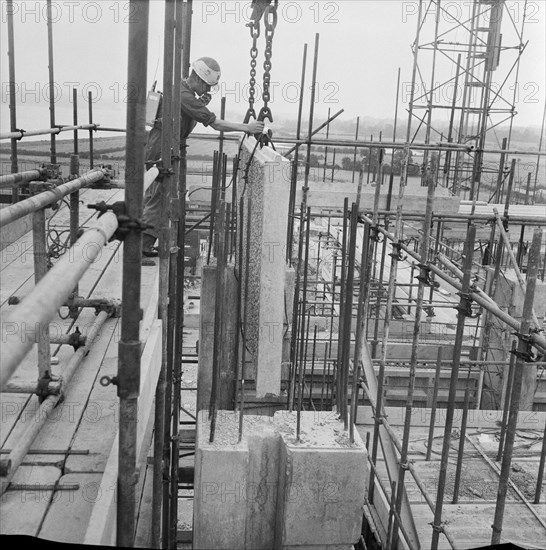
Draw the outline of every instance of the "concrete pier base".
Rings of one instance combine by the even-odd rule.
[[[219,410],[214,443],[209,443],[210,425],[207,412],[201,411],[198,421],[195,476],[194,549],[303,550],[346,550],[359,540],[362,518],[362,512],[368,476],[365,446],[356,432],[353,444],[334,413],[302,412],[300,440],[296,440],[296,414],[278,410],[274,416],[245,416],[242,441],[238,443],[238,413]]]

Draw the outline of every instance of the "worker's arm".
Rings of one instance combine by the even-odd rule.
[[[239,131],[248,133],[252,134],[261,133],[264,128],[264,123],[261,121],[253,121],[249,123],[237,123],[219,119],[215,119],[210,125],[214,130],[227,132],[232,131]]]

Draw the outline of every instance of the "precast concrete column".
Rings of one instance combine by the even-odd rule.
[[[286,252],[285,248],[288,214],[290,183],[290,165],[289,161],[269,147],[260,148],[253,137],[247,137],[243,143],[240,167],[243,181],[239,186],[239,198],[244,197],[244,213],[245,219],[251,202],[251,221],[249,263],[248,323],[246,328],[248,349],[256,368],[256,396],[280,395],[283,330],[283,324],[285,317],[285,304]],[[246,250],[246,243],[242,250]]]

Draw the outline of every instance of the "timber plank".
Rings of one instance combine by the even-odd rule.
[[[75,491],[56,491],[53,497],[52,502],[45,516],[43,524],[38,534],[39,538],[66,543],[81,544],[94,504],[101,501],[105,496],[102,491],[105,489],[100,486],[100,474],[86,473],[71,473],[62,476],[59,481],[64,484],[73,483],[79,484],[79,489]]]
[[[162,332],[161,323],[158,319],[155,323],[144,351],[141,364],[142,374],[141,378],[137,428],[137,446],[136,451],[137,457],[144,459],[146,449],[145,444],[150,444],[144,437],[153,413],[152,406],[158,376],[161,365],[161,338]],[[115,543],[115,526],[112,520],[115,516],[115,496],[113,492],[107,492],[108,487],[116,486],[118,475],[118,449],[119,433],[116,433],[100,484],[104,489],[105,498],[101,501],[100,506],[95,508],[89,522],[85,536],[84,544],[97,544],[110,545]]]
[[[41,489],[19,490],[8,489],[2,496],[2,504],[0,508],[0,533],[4,535],[22,535],[37,536],[43,517],[47,510],[53,491]],[[37,468],[30,466],[21,466],[15,474],[12,482],[19,484],[53,484],[61,477],[61,470],[53,466]]]

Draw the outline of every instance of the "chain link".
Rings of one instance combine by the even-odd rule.
[[[248,123],[251,117],[257,119],[256,113],[254,107],[255,98],[256,70],[258,52],[257,45],[257,40],[260,35],[260,25],[259,20],[253,20],[248,25],[250,29],[250,33],[253,40],[252,46],[250,52],[251,59],[250,63],[249,100],[249,106],[243,122]]]
[[[271,122],[273,122],[273,116],[268,104],[270,100],[270,94],[269,90],[271,79],[271,75],[272,61],[271,63],[273,39],[276,25],[277,25],[277,0],[275,0],[274,5],[268,5],[264,12],[264,21],[266,44],[264,52],[265,59],[263,65],[264,70],[263,81],[263,106],[259,113],[258,120],[262,121],[266,118]]]

